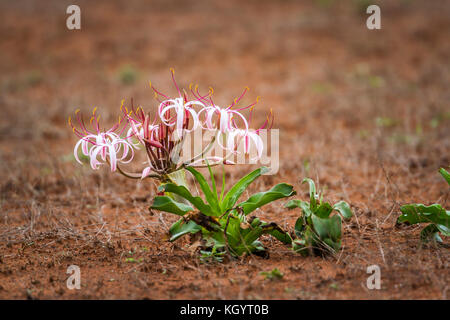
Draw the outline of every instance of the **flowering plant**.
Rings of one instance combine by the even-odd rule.
[[[258,100],[246,106],[239,105],[248,88],[228,106],[223,108],[214,103],[212,87],[207,94],[200,94],[197,86],[190,85],[188,92],[178,86],[172,69],[172,79],[178,94],[175,98],[162,93],[149,83],[158,101],[158,106],[154,118],[141,107],[134,108],[133,99],[129,108],[122,103],[118,122],[108,129],[102,129],[95,107],[90,120],[91,128],[87,127],[79,109],[75,112],[77,127],[69,117],[69,122],[79,139],[74,148],[75,159],[80,163],[79,152],[89,158],[91,168],[97,170],[102,164],[108,164],[113,172],[117,171],[126,177],[136,179],[153,178],[159,180],[158,194],[154,199],[150,209],[164,211],[182,217],[169,229],[170,241],[174,241],[180,237],[189,234],[199,235],[201,240],[202,256],[205,260],[222,261],[226,252],[233,256],[254,253],[266,253],[259,239],[264,234],[269,234],[284,243],[293,246],[295,251],[320,246],[336,250],[340,248],[340,216],[329,217],[332,210],[337,210],[345,219],[351,216],[350,207],[342,201],[333,207],[320,200],[317,204],[314,183],[309,179],[311,198],[310,203],[294,200],[288,203],[287,208],[301,207],[305,214],[297,220],[293,236],[274,223],[267,223],[256,217],[247,217],[255,210],[273,201],[295,195],[294,187],[285,183],[278,184],[267,191],[255,193],[245,201],[237,203],[239,199],[253,181],[270,170],[266,167],[262,167],[244,176],[225,194],[225,173],[223,169],[222,187],[219,195],[212,169],[212,166],[234,164],[233,157],[238,154],[248,155],[251,161],[262,159],[264,144],[260,134],[262,130],[271,129],[273,124],[272,110],[258,130],[250,128],[253,110]],[[186,160],[181,161],[187,137],[197,130],[210,133],[212,137],[204,147],[202,140],[200,151]],[[145,150],[145,166],[138,172],[129,172],[121,166],[130,163],[138,150]],[[186,181],[186,171],[191,174],[202,190],[199,195],[193,194]],[[207,167],[210,174],[210,182],[198,171],[197,167]],[[209,153],[214,144],[223,151],[221,155]],[[242,114],[245,110],[249,111],[248,118]]]
[[[259,132],[264,129],[270,129],[273,123],[272,111],[264,123],[257,129],[251,129],[249,125],[251,121],[253,109],[258,100],[248,106],[238,106],[241,100],[247,92],[248,88],[227,107],[223,108],[215,104],[212,97],[213,92],[212,88],[204,95],[199,92],[198,87],[190,85],[189,90],[190,95],[178,87],[172,68],[172,79],[178,94],[174,99],[160,92],[150,83],[159,104],[157,110],[156,116],[152,118],[150,114],[145,112],[142,107],[135,108],[132,100],[129,110],[122,99],[121,112],[118,122],[109,129],[102,129],[95,107],[90,120],[92,128],[88,128],[79,110],[75,111],[77,127],[69,117],[69,122],[79,139],[74,148],[74,157],[80,164],[79,151],[85,156],[89,157],[92,169],[96,170],[103,164],[107,163],[113,172],[116,171],[129,178],[141,179],[148,178],[155,178],[163,182],[172,181],[185,185],[184,169],[188,167],[205,167],[207,162],[211,166],[222,164],[234,164],[232,158],[241,151],[245,154],[256,153],[252,160],[258,160],[262,156],[264,145]],[[185,161],[181,161],[184,143],[187,135],[196,130],[210,133],[212,137],[208,144],[196,155]],[[144,169],[137,173],[131,173],[125,170],[121,165],[130,163],[134,158],[136,151],[141,149],[145,150],[146,161]],[[207,155],[216,142],[226,155]],[[249,110],[248,118],[243,115],[243,110]],[[243,152],[237,148],[243,143]]]
[[[207,255],[223,255],[225,249],[236,256],[257,251],[263,251],[263,247],[257,239],[263,234],[269,233],[285,242],[290,236],[273,223],[269,224],[254,218],[247,220],[246,215],[269,202],[294,194],[293,187],[286,184],[279,184],[268,191],[258,193],[236,206],[236,202],[252,181],[269,171],[265,166],[256,170],[244,177],[224,195],[224,184],[219,197],[211,168],[216,165],[236,164],[231,158],[240,152],[250,156],[251,161],[260,159],[263,153],[264,144],[260,134],[261,130],[270,129],[273,123],[272,112],[258,129],[251,129],[250,125],[253,109],[259,99],[247,106],[240,106],[241,100],[247,92],[248,88],[228,106],[223,108],[214,103],[212,96],[213,92],[211,87],[207,94],[200,94],[197,86],[189,86],[189,94],[177,86],[172,69],[172,79],[178,94],[175,98],[162,93],[149,83],[158,101],[156,116],[152,118],[150,113],[145,113],[142,107],[135,108],[132,101],[130,108],[126,107],[123,99],[118,122],[109,129],[102,129],[95,107],[90,120],[92,128],[88,129],[79,109],[75,113],[78,126],[74,125],[70,117],[69,122],[79,139],[74,148],[75,159],[80,163],[79,152],[89,158],[92,169],[96,170],[103,164],[108,164],[113,172],[117,171],[126,177],[138,179],[155,178],[161,183],[151,209],[161,210],[183,217],[170,228],[171,242],[184,234],[201,232],[203,238],[207,244],[203,253]],[[180,161],[187,135],[196,130],[212,133],[212,138],[198,154],[184,161]],[[146,161],[145,166],[140,172],[128,172],[121,166],[131,162],[135,157],[135,152],[145,150]],[[190,172],[201,187],[206,203],[198,196],[193,195],[186,184],[185,172]],[[208,167],[211,175],[212,190],[201,173],[193,168]],[[208,155],[209,151],[216,142],[225,155]],[[250,111],[247,118],[243,113],[244,109]],[[237,148],[243,144],[242,152]],[[250,154],[254,150],[254,157]]]

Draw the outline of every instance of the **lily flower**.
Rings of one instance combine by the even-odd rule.
[[[91,168],[98,169],[103,163],[108,163],[113,171],[117,171],[129,178],[141,179],[152,177],[164,180],[167,175],[186,166],[201,166],[218,164],[234,164],[229,158],[236,154],[239,143],[244,142],[244,153],[249,154],[253,147],[256,148],[256,157],[251,160],[262,158],[263,142],[259,134],[261,130],[271,126],[269,118],[258,130],[250,129],[253,108],[259,100],[245,107],[239,106],[242,99],[249,89],[245,88],[241,95],[226,107],[221,107],[215,104],[212,98],[214,91],[211,86],[207,94],[201,94],[196,85],[194,90],[190,84],[189,89],[193,96],[188,95],[186,91],[180,89],[175,80],[173,68],[171,69],[173,82],[178,93],[174,98],[163,94],[150,84],[159,103],[155,117],[152,121],[149,113],[145,113],[141,107],[135,109],[131,99],[131,111],[125,107],[122,99],[121,112],[118,123],[108,130],[100,129],[99,119],[94,108],[91,119],[92,129],[86,127],[83,119],[78,111],[76,112],[77,128],[72,124],[70,117],[69,122],[79,139],[74,148],[74,155],[77,162],[82,163],[78,156],[80,149],[82,154],[89,157]],[[193,131],[198,128],[215,133],[213,138],[203,150],[189,160],[180,163],[186,136],[185,134]],[[147,159],[145,167],[142,171],[132,173],[124,171],[119,164],[128,163],[134,158],[134,149],[140,149],[143,145]],[[227,156],[207,156],[214,144],[218,144],[223,150],[227,150]],[[243,110],[250,110],[249,117],[244,116]]]
[[[201,108],[205,108],[205,105],[199,101],[195,100],[191,101],[187,101],[182,97],[166,100],[161,103],[158,109],[160,118],[163,123],[168,126],[175,126],[178,133],[181,135],[183,131],[190,132],[198,128],[199,124],[199,118],[197,113],[192,106],[200,106]],[[193,121],[192,129],[188,129],[189,117],[191,117]],[[170,117],[172,109],[175,113],[175,116]]]
[[[253,143],[257,153],[255,157],[251,159],[252,161],[257,160],[261,158],[264,146],[262,139],[259,135],[258,131],[251,129],[247,130],[239,129],[235,129],[229,133],[227,140],[227,148],[230,150],[236,150],[242,140],[244,143],[244,154],[251,154],[251,143]]]
[[[69,123],[72,127],[74,132],[78,135],[80,139],[76,144],[74,148],[74,156],[77,162],[82,163],[77,155],[80,148],[83,155],[90,157],[90,165],[95,171],[103,162],[108,162],[111,167],[111,171],[116,171],[117,167],[117,163],[128,163],[134,158],[134,151],[131,144],[120,136],[125,127],[118,133],[114,132],[120,127],[120,121],[108,130],[102,132],[100,128],[99,117],[97,117],[95,107],[90,121],[93,127],[93,130],[88,130],[86,126],[79,110],[76,111],[76,115],[80,128],[78,129],[73,125],[70,116],[69,119]],[[99,155],[101,160],[98,159]]]
[[[255,130],[253,129],[249,129],[245,130],[241,129],[235,129],[229,133],[227,140],[227,150],[235,150],[237,153],[237,148],[243,139],[244,145],[244,154],[250,154],[252,142],[256,149],[257,153],[256,157],[252,158],[251,161],[257,160],[261,158],[264,147],[263,142],[259,134],[261,130],[268,129],[270,130],[273,124],[273,113],[271,108],[270,114],[265,121],[261,127]],[[249,118],[249,122],[251,121],[252,109]]]
[[[225,134],[235,129],[239,129],[237,122],[241,122],[246,131],[249,129],[249,122],[241,112],[243,110],[248,109],[252,110],[254,106],[258,103],[259,99],[258,96],[255,102],[245,107],[237,108],[236,107],[239,102],[249,90],[247,86],[241,95],[237,98],[226,108],[222,108],[214,104],[211,95],[214,89],[210,88],[210,94],[202,96],[199,92],[197,85],[194,92],[191,87],[191,91],[197,99],[204,101],[209,101],[210,105],[202,109],[198,114],[199,115],[204,112],[206,113],[204,123],[202,126],[203,129],[212,130],[218,130],[222,133]],[[217,119],[213,119],[215,115]],[[209,100],[206,99],[207,96]]]
[[[194,100],[189,100],[185,91],[181,91],[175,79],[174,73],[175,73],[173,68],[171,68],[172,80],[178,93],[178,98],[170,98],[160,92],[150,84],[150,86],[154,92],[156,97],[160,103],[158,109],[158,115],[162,122],[167,126],[176,128],[177,133],[179,137],[182,137],[184,132],[190,132],[196,130],[199,125],[199,118],[197,112],[194,108],[196,106],[203,109],[205,106],[200,100],[192,99]],[[189,124],[191,117],[193,122],[191,130],[189,128]],[[165,97],[164,101],[161,101],[157,98],[160,96]]]

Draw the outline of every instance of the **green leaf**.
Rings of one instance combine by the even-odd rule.
[[[232,208],[235,204],[239,198],[246,189],[252,182],[263,174],[269,172],[269,168],[265,167],[260,168],[255,170],[238,181],[228,192],[225,196],[221,205],[222,213]]]
[[[169,230],[171,237],[169,241],[174,241],[180,237],[188,233],[189,233],[193,234],[198,232],[201,231],[201,227],[191,220],[186,223],[183,218],[178,220],[178,221],[173,224]]]
[[[167,175],[171,182],[172,182],[177,185],[184,186],[187,188],[188,188],[185,171],[184,169],[179,169],[181,170],[178,170],[168,174]]]
[[[303,254],[305,254],[307,253],[305,240],[301,239],[295,239],[292,243],[292,250],[295,252],[299,252]]]
[[[202,235],[203,237],[206,241],[206,246],[208,247],[212,246],[217,248],[221,248],[226,246],[226,240],[223,231],[214,231],[212,232],[205,229],[202,229]]]
[[[340,201],[333,206],[333,209],[337,210],[342,216],[345,219],[350,219],[352,216],[352,212],[350,206],[344,201]]]
[[[450,173],[445,170],[444,168],[440,168],[439,173],[440,171],[441,176],[442,175],[449,185],[450,185]]]
[[[215,214],[209,205],[206,205],[201,198],[197,196],[193,196],[187,188],[183,186],[178,186],[172,183],[168,183],[161,185],[158,189],[158,190],[166,192],[170,192],[178,195],[184,198],[190,202],[193,205],[201,212],[206,215],[212,216],[216,215]]]
[[[208,168],[209,172],[212,185],[213,189],[213,193],[215,194],[216,200],[217,198],[217,190],[215,180],[214,174],[211,167],[208,162],[208,160],[206,160],[208,165]]]
[[[285,183],[280,183],[269,190],[265,192],[260,192],[253,195],[247,200],[237,205],[243,209],[245,215],[247,215],[256,209],[266,204],[281,198],[289,197],[295,193],[293,190],[293,186]]]
[[[427,242],[430,240],[434,240],[438,242],[442,242],[442,240],[439,236],[438,231],[439,233],[439,230],[435,224],[430,224],[427,226],[421,231],[420,236],[422,242]]]
[[[305,228],[305,224],[304,219],[303,217],[299,217],[296,221],[294,229],[297,237],[300,237]]]
[[[440,224],[436,224],[436,226],[441,233],[446,236],[450,236],[450,228],[448,226]]]
[[[308,216],[312,215],[312,211],[310,207],[310,203],[305,201],[294,199],[295,200],[290,200],[289,202],[285,204],[285,207],[289,209],[293,209],[298,207],[301,208],[305,216],[310,217]]]
[[[240,218],[230,214],[228,218],[221,219],[221,223],[225,224],[228,223],[226,231],[227,236],[226,239],[229,250],[233,255],[240,256],[244,253],[252,253],[252,252],[264,250],[261,244],[257,239],[264,234],[269,234],[281,241],[287,244],[291,244],[292,240],[289,234],[285,232],[274,223],[267,223],[255,218],[251,221],[249,226],[245,228],[242,227]],[[223,238],[223,231],[221,235]]]
[[[300,206],[304,215],[307,217],[311,217],[309,216],[313,215],[313,212],[310,206],[310,203],[309,203],[305,201],[301,201],[300,204]]]
[[[334,215],[333,217],[325,219],[320,218],[315,215],[312,215],[312,220],[314,229],[321,240],[328,238],[334,241],[339,241],[341,237],[341,219],[339,215]]]
[[[450,213],[445,211],[439,204],[435,204],[428,206],[421,204],[406,204],[408,205],[403,205],[400,209],[402,213],[398,219],[398,223],[402,223],[406,222],[410,224],[424,223],[429,222],[443,225],[448,227],[450,219]]]
[[[267,233],[269,234],[281,242],[282,242],[285,244],[290,244],[292,243],[292,239],[288,232],[281,232],[280,230],[276,229],[272,230]]]
[[[303,201],[300,200],[294,199],[289,201],[283,206],[288,209],[292,209],[297,208],[301,206],[301,202]]]
[[[195,210],[190,206],[182,203],[175,202],[172,198],[165,196],[158,196],[154,198],[153,203],[150,208],[158,210],[176,214],[182,216],[188,212]]]
[[[211,180],[212,179],[215,192],[213,192],[208,184],[208,183],[204,177],[200,172],[195,169],[191,167],[187,167],[186,170],[188,170],[195,178],[199,184],[201,189],[203,192],[208,203],[214,211],[216,215],[220,215],[222,213],[219,206],[217,195],[215,188],[214,176],[211,174]]]
[[[316,189],[315,184],[313,180],[309,178],[305,178],[302,180],[302,184],[306,182],[309,184],[310,203],[310,206],[313,211],[315,210],[316,206]]]
[[[291,244],[292,240],[292,239],[288,232],[286,232],[279,227],[279,226],[274,223],[269,223],[262,221],[258,218],[254,217],[250,224],[252,228],[263,227],[261,228],[265,229],[265,233],[269,234],[278,240],[286,244]]]
[[[341,246],[341,242],[339,241],[333,241],[332,239],[328,238],[327,238],[322,241],[327,245],[326,247],[327,249],[331,249],[331,251],[335,251],[335,252],[339,250]]]
[[[246,233],[244,236],[243,245],[245,246],[249,246],[255,241],[263,234],[269,232],[260,227],[255,227],[257,228],[249,229],[244,229],[240,232],[245,233]]]
[[[263,223],[259,218],[255,217],[251,222],[251,224],[250,222],[251,227],[257,227],[261,225]]]
[[[240,223],[241,223],[240,219],[232,214],[231,213],[228,217],[221,219],[221,223],[223,226],[224,232],[225,230],[225,225],[228,223],[226,230],[228,245],[228,246],[232,248],[236,247],[241,240],[240,227]]]
[[[306,247],[310,248],[316,246],[316,244],[318,237],[317,233],[313,228],[312,221],[311,224],[306,225],[305,230],[303,233],[303,237],[305,244]],[[316,218],[319,219],[321,218]]]
[[[223,164],[222,167],[222,181],[221,192],[219,202],[221,203],[223,199],[225,190],[226,183],[225,182],[225,169]]]
[[[328,218],[332,211],[333,211],[333,207],[328,203],[326,202],[324,202],[320,204],[315,211],[314,214],[320,218]]]
[[[338,215],[334,215],[334,216],[330,218],[330,229],[331,227],[330,238],[334,241],[339,241],[340,244],[341,236],[341,230],[342,226],[341,217]]]

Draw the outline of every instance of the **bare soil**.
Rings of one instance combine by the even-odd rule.
[[[401,204],[412,202],[440,203],[449,208],[449,188],[436,170],[450,164],[450,115],[448,86],[450,78],[450,3],[446,1],[378,1],[382,11],[382,30],[367,30],[364,1],[232,1],[78,1],[82,15],[82,30],[68,31],[65,25],[67,1],[0,1],[0,226],[0,299],[449,299],[449,246],[420,245],[420,226],[394,226]],[[170,67],[175,68],[178,82],[186,88],[190,82],[215,89],[216,100],[227,103],[249,85],[248,101],[262,95],[255,122],[261,121],[272,106],[275,113],[275,127],[280,129],[280,169],[276,175],[263,177],[251,186],[249,193],[266,189],[281,181],[295,185],[299,198],[307,199],[305,186],[299,184],[306,175],[316,180],[331,202],[343,199],[350,203],[355,215],[343,228],[343,248],[335,257],[302,257],[269,237],[262,239],[270,254],[269,258],[250,256],[218,263],[202,263],[186,238],[168,243],[166,230],[177,217],[148,210],[156,185],[148,180],[135,183],[102,167],[98,172],[76,163],[71,155],[76,140],[66,120],[78,107],[88,114],[96,105],[105,122],[114,122],[122,98],[132,98],[147,109],[157,107],[147,81],[171,92]],[[299,211],[286,211],[279,201],[257,212],[262,218],[292,229]],[[382,290],[367,290],[367,267],[376,264],[381,268]],[[66,289],[67,267],[74,264],[81,267],[81,290]],[[227,167],[230,184],[255,166]],[[285,276],[279,281],[266,280],[259,272],[279,268]],[[137,70],[130,81],[119,80],[125,65]]]

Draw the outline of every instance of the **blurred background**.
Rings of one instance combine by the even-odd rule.
[[[280,128],[280,170],[277,175],[264,178],[263,185],[283,181],[297,185],[302,177],[311,176],[328,189],[328,197],[349,200],[359,217],[356,238],[376,216],[386,228],[394,226],[398,202],[432,202],[446,199],[445,183],[437,173],[438,167],[450,165],[450,92],[448,88],[450,73],[450,1],[429,1],[321,0],[177,1],[171,0],[77,1],[61,0],[35,1],[0,1],[0,152],[1,230],[3,240],[13,242],[31,235],[13,228],[27,225],[36,207],[49,217],[36,222],[33,232],[52,229],[56,220],[70,220],[73,230],[98,218],[96,210],[104,205],[130,210],[130,203],[142,202],[138,208],[145,209],[154,191],[145,183],[128,181],[104,168],[95,172],[74,162],[72,152],[76,139],[66,121],[78,107],[88,115],[96,105],[105,125],[117,120],[121,99],[131,99],[148,110],[157,106],[148,84],[149,79],[161,91],[174,95],[169,69],[174,68],[178,83],[185,88],[192,82],[205,90],[211,85],[215,90],[215,102],[224,105],[240,94],[245,86],[251,87],[246,99],[250,103],[258,96],[262,97],[255,113],[255,124],[264,121],[266,113],[273,107],[275,115],[274,128]],[[372,3],[381,7],[381,30],[368,30],[366,9]],[[66,8],[75,3],[81,8],[81,30],[68,30]],[[280,207],[272,207],[265,214],[292,224],[295,213],[283,213]],[[245,166],[228,170],[232,181],[246,171]],[[360,247],[353,247],[360,255],[368,254]],[[164,232],[152,229],[159,237]],[[253,192],[263,186],[256,184]]]

